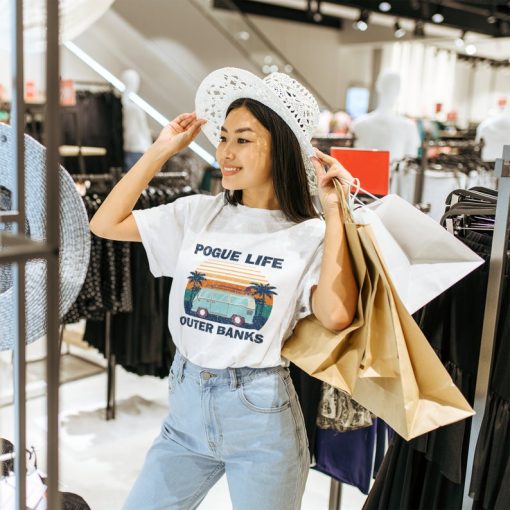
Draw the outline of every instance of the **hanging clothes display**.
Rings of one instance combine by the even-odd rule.
[[[363,509],[400,509],[405,508],[422,509],[437,508],[460,509],[462,505],[471,423],[470,418],[439,429],[407,442],[396,436],[390,446],[383,463]],[[450,230],[469,247],[484,259],[485,263],[427,305],[415,314],[415,319],[447,369],[453,380],[471,405],[474,399],[488,275],[488,262],[490,254],[490,227],[495,212],[489,204],[483,204],[473,217],[477,222],[468,227],[462,223],[466,217],[465,213],[459,216],[459,224]],[[444,226],[455,218],[453,214],[443,220]],[[485,232],[472,230],[473,225],[489,230]],[[483,212],[489,213],[482,222]],[[455,198],[453,193],[448,200]]]
[[[112,168],[122,168],[124,163],[122,103],[120,97],[112,90],[103,91],[80,90],[76,92],[76,105],[71,108],[63,109],[61,121],[61,145],[74,145],[106,148],[106,156],[93,156],[87,157],[86,172],[92,174],[108,172]],[[80,160],[76,157],[65,157],[62,164],[71,174],[80,172]]]
[[[90,258],[86,278],[79,295],[76,300],[62,320],[64,324],[77,322],[81,319],[91,319],[102,320],[106,311],[113,313],[126,312],[132,310],[132,297],[130,267],[130,253],[131,247],[130,243],[119,242],[103,239],[91,234],[91,247]],[[93,216],[106,196],[104,191],[94,192],[92,187],[83,198],[89,219]],[[105,180],[99,183],[102,188],[111,186],[106,179],[112,176],[106,175]]]
[[[430,153],[425,163],[422,194],[420,202],[430,204],[428,214],[438,222],[444,211],[445,200],[449,193],[458,188],[467,188],[475,186],[488,186],[492,188],[495,184],[492,169],[487,163],[481,160],[479,146],[471,140],[463,141],[437,141],[429,151],[435,151]],[[394,164],[392,169],[391,184],[391,192],[397,194],[408,201],[413,202],[418,173],[425,162],[418,159],[406,158]]]
[[[141,375],[151,375],[163,378],[167,376],[175,353],[175,348],[168,330],[168,302],[172,280],[171,278],[155,278],[151,275],[145,251],[140,243],[131,243],[130,259],[126,266],[129,271],[129,277],[132,284],[132,308],[128,311],[121,311],[111,316],[111,347],[117,363],[129,371]],[[164,204],[194,193],[191,187],[178,181],[165,179],[163,174],[163,179],[157,184],[146,189],[140,198],[135,208],[144,209]],[[97,320],[87,320],[84,340],[104,353],[106,349],[104,316]]]

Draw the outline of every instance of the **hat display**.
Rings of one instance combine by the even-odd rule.
[[[212,72],[200,84],[196,93],[195,104],[197,116],[209,120],[202,128],[204,133],[212,144],[217,148],[220,138],[220,131],[224,121],[227,109],[232,102],[241,98],[248,98],[253,99],[267,106],[281,117],[294,133],[300,145],[307,174],[308,185],[311,193],[317,193],[316,177],[314,167],[309,158],[315,154],[310,141],[317,126],[320,112],[317,102],[312,94],[301,84],[286,74],[276,72],[268,75],[262,79],[248,71],[236,68],[226,67]]]
[[[75,301],[82,286],[87,272],[90,250],[90,236],[87,214],[82,200],[71,177],[61,166],[59,171],[60,183],[60,255],[59,259],[60,277],[59,318],[63,316]],[[33,240],[45,241],[45,208],[46,182],[45,175],[46,149],[31,137],[25,134],[25,201],[26,215],[25,234]],[[26,262],[26,343],[30,343],[44,336],[46,329],[46,261],[39,259],[32,259]],[[14,345],[16,296],[13,287],[12,264],[0,265],[0,350],[12,349]],[[13,130],[9,125],[0,124],[0,210],[10,210],[16,174],[12,163],[13,145]],[[8,231],[13,226],[0,223],[0,230]]]

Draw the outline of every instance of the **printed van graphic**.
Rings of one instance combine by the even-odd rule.
[[[188,283],[185,291],[184,304],[186,314],[205,320],[224,324],[228,324],[243,328],[259,330],[263,327],[269,318],[273,305],[273,296],[277,295],[275,286],[271,286],[263,274],[258,270],[238,264],[234,264],[226,262],[209,261],[202,264],[188,276]]]

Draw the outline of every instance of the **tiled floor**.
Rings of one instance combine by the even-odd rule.
[[[142,464],[146,451],[159,431],[161,422],[166,412],[166,381],[147,376],[141,377],[128,373],[118,366],[117,371],[117,415],[115,420],[109,421],[104,420],[104,405],[106,393],[106,374],[94,375],[83,379],[65,383],[61,386],[60,407],[60,458],[61,474],[60,478],[62,489],[79,494],[88,502],[92,510],[115,510],[120,508]],[[45,466],[46,453],[44,449],[46,425],[45,398],[39,397],[27,401],[27,445],[34,445],[38,451],[39,465]],[[330,479],[311,469],[301,510],[328,510]],[[231,506],[224,477],[210,492],[200,507],[201,510],[230,510]],[[341,510],[357,510],[362,507],[365,497],[358,489],[343,485]],[[0,434],[12,440],[14,425],[14,412],[12,406],[4,406],[0,411]]]

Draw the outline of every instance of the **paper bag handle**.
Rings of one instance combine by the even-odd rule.
[[[336,191],[340,198],[339,202],[339,206],[341,210],[344,222],[355,223],[353,218],[352,213],[348,205],[347,200],[343,191],[342,186],[339,180],[336,177],[332,180]]]

